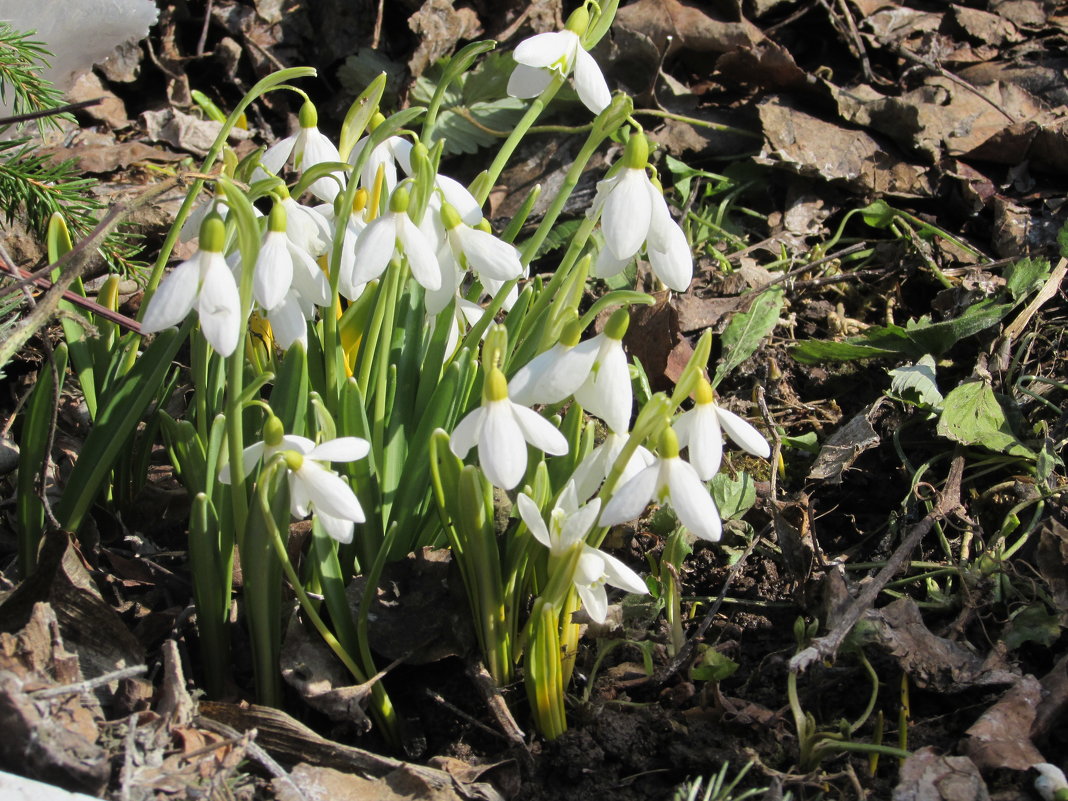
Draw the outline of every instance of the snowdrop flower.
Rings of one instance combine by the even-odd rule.
[[[676,434],[669,426],[662,435],[658,457],[653,465],[645,468],[615,491],[602,512],[599,525],[608,526],[636,519],[652,500],[659,503],[670,502],[680,522],[699,538],[714,542],[720,539],[722,531],[720,516],[713,500],[693,467],[679,458],[679,446]]]
[[[758,457],[766,458],[770,457],[770,446],[761,434],[749,423],[737,415],[715,404],[713,391],[709,383],[704,377],[700,377],[695,392],[695,406],[675,419],[673,425],[680,447],[687,447],[689,461],[702,481],[709,481],[718,471],[721,463],[723,450],[723,432],[747,452]]]
[[[395,189],[398,181],[397,165],[400,164],[406,174],[410,174],[412,143],[398,136],[390,136],[372,149],[360,173],[360,186],[372,193],[380,168],[383,174],[382,192],[389,194]],[[348,156],[348,162],[355,166],[370,141],[369,136],[363,136],[353,147]],[[385,117],[377,111],[372,117],[369,126],[372,131],[385,121]]]
[[[354,283],[355,259],[355,247],[359,234],[367,225],[365,218],[365,211],[369,195],[365,189],[361,188],[355,192],[352,206],[345,221],[339,271],[338,290],[340,294],[349,300],[355,300],[362,294],[365,284]],[[344,195],[339,195],[334,204],[314,208],[327,222],[331,229],[335,228],[338,215],[344,216],[344,210],[335,207],[342,201]]]
[[[600,214],[607,254],[598,258],[593,273],[596,277],[608,277],[622,270],[646,243],[651,266],[658,278],[671,289],[681,292],[687,289],[692,278],[693,268],[692,254],[684,232],[673,219],[661,191],[650,179],[647,171],[648,143],[643,133],[635,132],[628,140],[623,158],[623,166],[618,172],[598,184],[597,193],[590,214]]]
[[[638,575],[619,560],[586,544],[585,538],[595,522],[600,508],[599,498],[579,508],[574,482],[569,481],[549,515],[549,526],[545,524],[536,503],[527,495],[520,493],[517,502],[521,518],[536,539],[550,550],[550,572],[554,562],[578,547],[581,551],[575,569],[573,581],[580,598],[591,619],[602,624],[607,616],[608,607],[605,583],[638,594],[648,594],[648,588]]]
[[[581,329],[577,322],[566,327],[558,343],[533,359],[513,376],[509,389],[518,402],[525,404],[550,404],[560,402],[570,395],[591,414],[602,419],[612,431],[623,432],[628,429],[632,410],[633,396],[628,364],[622,341],[629,323],[629,312],[619,308],[610,318],[601,334],[583,342],[577,342]]]
[[[261,166],[253,176],[254,180],[278,174],[292,156],[295,169],[303,172],[318,164],[331,162],[338,163],[341,159],[337,148],[317,127],[317,111],[311,101],[305,101],[299,113],[300,132],[279,141],[264,153],[260,161]],[[342,185],[331,177],[324,177],[313,182],[309,189],[319,199],[330,202],[336,197]]]
[[[426,290],[438,290],[442,283],[442,271],[432,245],[425,235],[407,214],[409,194],[405,188],[397,187],[390,199],[390,210],[367,225],[356,240],[352,281],[354,285],[365,284],[381,275],[394,255],[406,256],[413,276]]]
[[[286,236],[286,210],[276,202],[268,218],[268,228],[261,245],[254,269],[253,280],[253,295],[258,304],[264,309],[268,311],[278,306],[289,291],[293,280],[293,257],[290,252],[289,240]]]
[[[550,84],[554,73],[564,76],[573,74],[575,87],[580,99],[593,114],[599,114],[611,103],[611,95],[603,75],[595,60],[582,46],[581,39],[589,24],[589,13],[583,6],[571,13],[564,31],[539,34],[522,42],[513,53],[517,65],[509,80],[507,92],[510,96],[522,98],[536,97]]]
[[[1030,766],[1040,774],[1034,781],[1035,788],[1044,801],[1065,801],[1068,797],[1068,781],[1063,771],[1058,767],[1050,763],[1038,763]]]
[[[567,454],[568,446],[565,436],[547,420],[535,412],[509,399],[506,378],[499,368],[491,367],[485,376],[482,405],[462,419],[451,436],[450,449],[460,459],[465,458],[471,448],[477,445],[479,464],[491,484],[505,490],[513,489],[524,476],[527,466],[527,443],[550,455]]]
[[[197,309],[203,334],[215,350],[224,357],[233,353],[240,337],[242,325],[239,290],[223,255],[225,239],[225,226],[220,215],[210,214],[204,221],[201,227],[198,252],[190,259],[180,264],[164,279],[152,296],[141,322],[143,333],[153,333],[182,322],[193,308]]]
[[[509,394],[516,402],[526,405],[559,403],[576,392],[587,379],[592,371],[599,345],[595,338],[580,343],[583,327],[579,320],[574,320],[565,326],[559,340],[550,349],[539,354],[515,373],[509,384]]]
[[[247,447],[242,454],[244,471],[247,476],[261,459],[268,460],[277,453],[284,456],[288,474],[291,514],[298,519],[306,518],[313,510],[327,534],[343,544],[351,543],[355,524],[364,522],[365,516],[361,506],[352,489],[343,478],[323,463],[356,461],[365,457],[369,451],[369,442],[355,437],[340,437],[317,445],[309,439],[294,435],[285,435],[283,427],[277,417],[271,415],[263,426],[264,440]],[[219,476],[221,482],[230,484],[230,465],[224,465]]]
[[[275,344],[283,350],[287,350],[298,341],[306,350],[308,341],[307,330],[307,321],[313,319],[315,312],[315,304],[305,298],[294,285],[282,299],[279,304],[266,312]]]
[[[447,202],[443,202],[440,211],[441,220],[444,226],[444,246],[438,250],[437,256],[442,272],[442,285],[437,292],[428,292],[426,300],[428,312],[435,314],[441,311],[455,294],[466,268],[470,268],[482,278],[503,282],[522,275],[523,269],[517,249],[488,232],[465,223],[456,209]]]
[[[628,437],[625,433],[621,434],[609,431],[603,442],[592,450],[576,467],[572,475],[578,497],[582,499],[588,499],[596,493],[607,477],[618,457],[626,444]],[[655,458],[651,452],[643,446],[639,446],[629,459],[620,476],[619,483],[624,484],[642,470],[655,462]]]

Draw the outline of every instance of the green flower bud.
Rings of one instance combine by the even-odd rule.
[[[588,28],[590,20],[590,15],[585,6],[581,6],[571,13],[568,18],[565,26],[567,30],[572,32],[581,37],[585,34]]]
[[[390,199],[389,208],[391,212],[398,213],[406,213],[409,207],[410,197],[408,190],[402,186],[395,189]]]
[[[584,327],[580,319],[576,319],[571,321],[564,327],[560,337],[560,344],[569,347],[574,347],[579,343]]]
[[[447,230],[452,230],[457,227],[462,223],[462,219],[456,209],[450,203],[443,202],[441,208],[440,215],[443,226]]]
[[[285,209],[281,203],[275,202],[268,216],[268,231],[284,233],[287,229],[287,218]]]
[[[491,367],[485,378],[483,392],[483,398],[485,403],[506,400],[508,397],[508,390],[507,379],[501,370],[496,367]]]
[[[285,450],[283,454],[284,459],[289,470],[294,471],[298,471],[302,467],[304,458],[303,455],[296,451],[290,450]]]
[[[206,216],[200,227],[199,242],[201,250],[216,253],[224,252],[226,237],[225,224],[221,216],[214,211]]]
[[[711,385],[703,376],[699,376],[697,385],[694,391],[694,400],[699,405],[706,405],[714,402],[714,394]]]
[[[680,449],[676,433],[670,426],[666,426],[661,434],[658,452],[659,457],[663,459],[678,458]]]
[[[623,340],[629,325],[629,312],[627,308],[623,307],[618,309],[612,314],[604,328],[604,332],[608,338],[619,340]]]
[[[639,131],[634,131],[630,136],[625,147],[624,156],[624,163],[627,168],[636,169],[644,169],[648,162],[648,155],[649,151],[648,142],[643,132]]]
[[[277,416],[270,414],[263,426],[263,439],[265,444],[270,447],[278,447],[283,442],[284,432],[283,424]]]
[[[386,120],[385,116],[380,112],[376,111],[371,117],[368,126],[369,131],[373,131]]]
[[[309,101],[305,101],[300,110],[298,117],[300,128],[312,128],[317,127],[318,117],[317,111],[314,105]]]

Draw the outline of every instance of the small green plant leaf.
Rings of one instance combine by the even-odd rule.
[[[1032,292],[1036,290],[1046,281],[1050,273],[1050,263],[1043,259],[1022,259],[1008,266],[1005,272],[1006,288],[1014,301],[1019,302]]]
[[[1050,612],[1043,602],[1034,602],[1012,615],[1010,622],[1001,639],[1010,652],[1027,642],[1034,642],[1045,647],[1051,647],[1060,636],[1061,628],[1058,615]]]
[[[711,384],[715,386],[734,369],[752,356],[764,340],[776,326],[783,307],[784,293],[782,287],[774,287],[762,293],[756,298],[746,313],[734,315],[721,337],[723,356]]]
[[[860,213],[865,223],[871,227],[880,229],[888,227],[893,221],[898,213],[884,201],[880,199],[875,201],[860,211]]]
[[[738,663],[712,648],[705,648],[698,662],[690,670],[690,678],[694,680],[719,682],[731,676],[739,667]]]
[[[721,472],[714,476],[711,482],[712,496],[720,513],[721,517],[725,520],[741,517],[747,511],[752,508],[756,501],[756,488],[752,478],[747,472],[740,472],[733,478],[726,473]]]
[[[908,403],[939,409],[944,398],[937,386],[934,356],[926,354],[914,364],[896,368],[888,371],[892,379],[890,394]]]
[[[937,425],[937,434],[967,445],[980,445],[994,451],[1034,458],[1034,454],[1020,442],[1011,429],[1003,409],[989,383],[982,380],[973,380],[960,385],[947,395],[943,404],[944,410]]]

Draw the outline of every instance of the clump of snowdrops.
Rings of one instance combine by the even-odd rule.
[[[683,532],[714,542],[722,535],[720,517],[706,484],[720,469],[724,432],[747,452],[767,457],[768,445],[750,424],[718,406],[705,374],[711,343],[706,333],[672,394],[653,394],[634,414],[633,367],[623,343],[631,305],[653,302],[640,291],[611,290],[582,308],[589,279],[613,276],[641,257],[666,289],[686,291],[694,265],[686,235],[669,210],[629,96],[611,93],[588,50],[607,32],[616,2],[577,9],[563,31],[535,36],[518,45],[509,94],[533,100],[484,172],[468,187],[438,171],[444,143],[434,128],[444,90],[494,43],[475,43],[452,57],[430,105],[384,116],[379,107],[385,79],[374,81],[351,107],[336,143],[319,131],[315,106],[304,98],[298,133],[240,162],[225,144],[226,134],[248,103],[268,91],[302,92],[289,82],[313,74],[308,69],[287,69],[258,84],[229,118],[201,172],[215,175],[192,188],[148,284],[141,331],[189,340],[193,394],[181,420],[163,416],[162,430],[176,469],[194,498],[189,536],[198,618],[210,687],[219,689],[227,677],[232,561],[240,553],[259,697],[278,704],[283,577],[288,578],[308,619],[360,683],[377,672],[365,635],[371,594],[351,610],[345,587],[359,573],[374,587],[385,564],[425,545],[447,542],[462,576],[485,665],[500,684],[512,682],[521,668],[537,730],[550,739],[565,731],[565,694],[580,634],[574,612],[602,622],[608,613],[607,585],[632,593],[649,592],[643,577],[599,547],[611,526],[639,518],[651,503],[671,506]],[[485,201],[512,153],[554,95],[569,80],[595,119],[586,140],[534,233],[518,248],[513,244],[537,197],[536,189],[504,231],[495,232],[483,216]],[[611,139],[624,144],[554,272],[530,277],[530,266],[590,158]],[[290,522],[311,516],[312,528],[305,575],[298,575],[286,552]],[[384,689],[376,682],[370,709],[386,737],[398,738],[397,718]],[[164,267],[177,237],[198,238],[196,254],[164,276]],[[511,510],[504,524],[496,506],[506,497]],[[594,334],[594,320],[604,313],[608,321]]]

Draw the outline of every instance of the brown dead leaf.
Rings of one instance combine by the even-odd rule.
[[[968,757],[939,755],[934,747],[927,746],[912,753],[905,761],[900,770],[898,782],[893,791],[892,801],[989,801],[990,796],[985,784],[974,763]]]
[[[944,18],[943,29],[950,33],[966,35],[983,44],[1001,45],[1020,41],[1023,37],[1012,22],[1003,16],[978,9],[970,8],[954,4]]]
[[[917,686],[945,693],[959,692],[978,686],[1015,685],[1020,677],[1006,669],[996,653],[986,661],[958,643],[935,635],[927,628],[914,601],[909,598],[901,598],[878,610],[869,610],[863,618],[868,639],[883,649],[894,658]]]
[[[81,147],[68,150],[69,155],[77,159],[78,165],[83,172],[95,174],[111,173],[123,169],[137,162],[149,161],[167,163],[180,161],[186,156],[134,141],[109,145]]]
[[[809,77],[796,63],[788,50],[771,40],[760,42],[750,47],[738,48],[721,56],[716,62],[716,76],[725,86],[747,90],[763,89],[775,91],[799,88],[808,83]]]
[[[763,152],[755,159],[760,163],[784,166],[804,176],[842,182],[854,190],[904,197],[927,197],[933,192],[932,180],[920,166],[906,162],[891,145],[863,131],[846,128],[834,123],[829,123],[783,104],[781,99],[770,97],[758,105],[765,142]]]
[[[99,77],[92,72],[88,72],[78,77],[68,91],[67,95],[71,102],[80,102],[86,100],[101,100],[97,105],[87,107],[83,112],[90,117],[105,123],[113,129],[118,130],[129,126],[131,122],[128,118],[125,106],[122,100],[112,92],[105,89]]]
[[[84,677],[90,679],[121,668],[144,663],[144,650],[116,613],[100,596],[77,549],[65,532],[51,532],[46,534],[40,551],[37,569],[0,603],[0,630],[17,631],[30,619],[35,603],[48,601],[55,612],[65,646],[78,655]],[[107,686],[97,689],[98,696],[106,697],[110,692]]]
[[[400,769],[382,778],[370,779],[351,773],[324,767],[316,767],[302,763],[295,766],[290,776],[293,784],[276,779],[273,785],[279,801],[305,801],[309,798],[328,798],[334,801],[409,801],[414,798],[430,801],[460,801],[463,797],[457,794],[454,789],[446,786],[432,786],[417,776]],[[303,798],[294,791],[294,786],[304,794]]]
[[[980,770],[987,770],[1004,768],[1022,771],[1027,770],[1031,765],[1047,761],[1032,743],[1030,737],[1037,710],[1043,701],[1043,688],[1039,681],[1032,676],[1026,676],[1010,689],[967,730],[961,748]]]
[[[618,10],[614,25],[643,35],[653,42],[663,57],[685,50],[700,53],[726,53],[739,48],[753,45],[765,38],[762,32],[754,25],[746,20],[734,21],[722,21],[713,18],[695,6],[685,4],[677,0],[640,0]]]
[[[848,423],[835,431],[823,445],[813,464],[808,476],[808,480],[824,480],[834,483],[841,483],[843,474],[863,452],[877,446],[882,440],[871,424],[880,416],[879,411],[886,399],[881,397],[852,418]]]
[[[427,68],[441,57],[452,52],[460,40],[474,39],[482,33],[482,27],[476,12],[469,8],[454,9],[453,0],[425,0],[421,8],[408,19],[409,28],[420,38],[419,46],[407,63],[413,79],[420,76]]]
[[[637,307],[632,311],[629,327],[624,337],[624,343],[627,349],[642,365],[654,391],[666,390],[671,386],[692,353],[692,348],[682,334],[679,324],[678,314],[668,292],[657,293],[658,301],[654,305]]]
[[[1042,0],[990,0],[987,7],[990,11],[1020,27],[1036,29],[1043,27],[1047,21],[1047,14]]]

